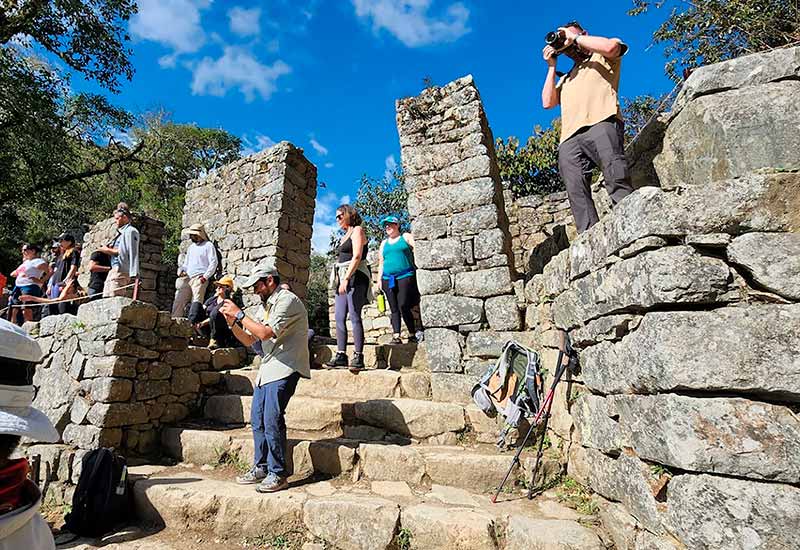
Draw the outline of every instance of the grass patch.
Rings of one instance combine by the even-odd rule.
[[[216,457],[214,466],[231,466],[238,472],[242,474],[250,470],[250,464],[242,458],[238,449],[231,449],[215,448],[215,453]]]
[[[556,488],[556,494],[559,501],[574,509],[578,512],[584,515],[595,515],[598,511],[598,505],[592,500],[590,492],[571,477],[564,476]]]
[[[290,530],[280,534],[264,534],[253,537],[245,537],[243,541],[246,548],[255,548],[261,550],[299,550],[302,546],[305,540],[305,533],[300,530]]]
[[[412,543],[413,535],[411,531],[407,528],[401,528],[396,537],[396,548],[399,550],[412,550]]]

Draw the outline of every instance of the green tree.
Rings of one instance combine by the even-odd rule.
[[[515,136],[510,137],[505,140],[498,138],[495,145],[496,155],[502,180],[509,182],[512,193],[516,197],[537,194],[546,194],[563,190],[564,187],[558,172],[558,147],[560,139],[560,119],[554,119],[550,128],[544,129],[537,125],[523,147]]]
[[[309,325],[317,335],[324,336],[330,335],[328,289],[328,281],[330,265],[330,259],[324,255],[312,253],[310,260],[309,277],[305,302],[309,317]]]
[[[646,94],[629,98],[623,98],[621,106],[625,123],[625,140],[626,146],[630,144],[652,118],[659,112],[669,108],[666,101],[668,93],[658,97]]]
[[[387,216],[392,215],[398,217],[401,223],[401,231],[410,231],[410,220],[407,205],[408,194],[405,187],[403,174],[397,169],[391,175],[380,178],[370,177],[366,174],[362,175],[359,185],[354,206],[363,218],[363,225],[371,246],[375,246],[385,238],[385,232],[380,221]]]
[[[668,59],[665,68],[666,73],[674,82],[680,82],[686,70],[755,52],[783,46],[800,40],[800,9],[796,0],[694,0],[690,2],[679,0],[633,0],[633,7],[628,13],[634,16],[648,12],[652,8],[666,8],[670,10],[668,17],[653,34],[655,44],[665,44],[664,54]]]

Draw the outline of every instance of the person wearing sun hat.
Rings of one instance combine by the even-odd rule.
[[[243,289],[251,289],[263,302],[254,318],[250,318],[230,299],[225,300],[220,310],[227,320],[236,338],[261,356],[261,363],[254,387],[251,411],[251,424],[254,442],[254,464],[250,471],[235,480],[240,484],[258,484],[256,490],[263,493],[279,491],[288,487],[286,457],[287,434],[285,419],[285,411],[301,377],[310,379],[310,366],[308,344],[308,317],[306,307],[295,294],[281,285],[279,272],[269,260],[259,263],[241,285]]]
[[[40,509],[42,496],[36,484],[27,477],[29,466],[25,458],[15,459],[11,458],[22,437],[41,442],[57,442],[60,437],[54,426],[44,413],[32,407],[34,389],[31,383],[35,366],[41,360],[42,354],[38,344],[20,328],[0,318],[0,550],[50,550],[55,548],[53,537],[47,524],[41,516]]]
[[[419,303],[419,293],[416,281],[414,259],[413,255],[414,241],[413,236],[409,233],[401,233],[399,217],[394,216],[386,216],[380,223],[384,226],[387,238],[382,241],[378,249],[378,291],[382,291],[386,297],[390,307],[391,315],[391,323],[393,331],[392,344],[401,344],[401,316],[409,333],[409,342],[417,342],[422,333],[417,333],[412,309]]]
[[[214,282],[214,295],[202,304],[198,302],[192,303],[188,316],[198,332],[202,333],[207,329],[210,338],[208,348],[213,350],[219,347],[232,347],[236,340],[225,318],[220,309],[226,299],[230,299],[235,291],[234,279],[227,275]]]
[[[218,262],[217,253],[213,244],[209,240],[203,224],[197,223],[190,226],[187,233],[192,242],[187,249],[183,262],[178,269],[178,278],[176,282],[176,290],[172,312],[172,317],[183,317],[186,311],[186,307],[191,303],[203,303],[208,283],[217,270]]]

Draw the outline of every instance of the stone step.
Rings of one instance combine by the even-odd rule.
[[[356,470],[355,475],[375,481],[404,481],[414,484],[439,484],[468,489],[475,492],[490,492],[499,485],[512,462],[512,453],[498,453],[494,447],[486,445],[456,446],[400,445],[360,441],[344,438],[306,439],[289,432],[290,470],[295,475],[310,476],[314,474],[338,475]],[[178,460],[198,465],[218,465],[225,462],[234,462],[249,465],[254,463],[252,434],[249,428],[218,430],[206,428],[172,427],[163,429],[161,439],[163,447],[168,455]],[[513,470],[511,480],[529,476],[532,468],[531,451],[525,450],[521,456],[522,467]],[[542,469],[545,480],[559,476],[561,468],[557,459],[548,453]]]
[[[366,344],[363,349],[365,364],[368,369],[390,369],[394,370],[407,369],[422,371],[430,371],[424,344],[405,343],[403,344]],[[330,360],[338,350],[335,344],[314,343],[312,347],[312,363],[323,364]],[[353,348],[351,344],[347,350],[349,358],[352,359]]]
[[[404,398],[389,399],[343,400],[296,396],[290,400],[286,415],[287,429],[313,437],[344,437],[363,440],[418,441],[440,444],[455,444],[461,441],[494,442],[499,429],[496,419],[489,419],[473,405],[464,406],[459,404],[433,402],[425,400]],[[227,394],[209,397],[204,408],[205,419],[222,426],[244,425],[249,423],[253,396]]]
[[[248,538],[269,541],[293,532],[297,548],[338,548],[350,550],[379,550],[401,547],[406,548],[480,550],[499,549],[512,550],[533,548],[603,550],[605,546],[595,530],[578,522],[594,518],[581,515],[559,503],[551,491],[531,501],[516,496],[492,505],[486,496],[447,486],[415,487],[404,481],[396,482],[362,480],[356,483],[321,481],[292,481],[289,489],[271,494],[258,494],[252,486],[239,485],[212,473],[175,467],[156,472],[135,481],[133,491],[136,514],[144,521],[165,527],[164,533],[172,533],[176,540],[183,534],[193,536],[200,532],[234,541]]]
[[[356,400],[395,398],[429,399],[431,395],[430,374],[421,372],[404,370],[400,371],[378,370],[363,371],[355,373],[345,369],[312,370],[311,379],[301,379],[298,384],[295,396],[333,399],[334,398]],[[222,372],[222,380],[228,393],[238,395],[251,395],[259,371],[252,369],[238,369]]]

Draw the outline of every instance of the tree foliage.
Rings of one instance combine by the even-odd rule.
[[[330,335],[328,288],[328,281],[330,265],[330,259],[326,256],[312,253],[310,260],[309,277],[305,302],[309,318],[309,325],[317,335]]]
[[[385,238],[385,232],[380,220],[391,215],[398,217],[401,223],[401,231],[410,231],[410,220],[407,205],[408,194],[405,188],[403,176],[400,171],[395,171],[390,175],[386,175],[381,179],[362,175],[359,185],[354,206],[363,218],[363,226],[370,244],[373,248]]]
[[[640,15],[654,8],[666,8],[670,10],[669,16],[653,34],[654,43],[665,44],[664,54],[668,59],[665,68],[667,75],[675,82],[681,82],[685,70],[759,51],[783,46],[800,40],[800,11],[797,0],[695,0],[688,2],[681,0],[666,1],[633,0],[633,8],[628,11],[630,15]]]
[[[630,144],[647,124],[659,111],[663,111],[669,107],[666,103],[668,93],[658,97],[647,94],[643,94],[632,98],[623,98],[621,106],[625,123],[625,140],[626,146]]]
[[[508,182],[512,192],[515,197],[537,194],[547,194],[565,189],[558,172],[558,147],[560,139],[560,119],[555,119],[549,128],[545,129],[537,125],[534,129],[532,135],[528,137],[524,146],[520,146],[519,140],[515,137],[510,137],[505,140],[498,138],[495,145],[496,154],[502,180]]]

